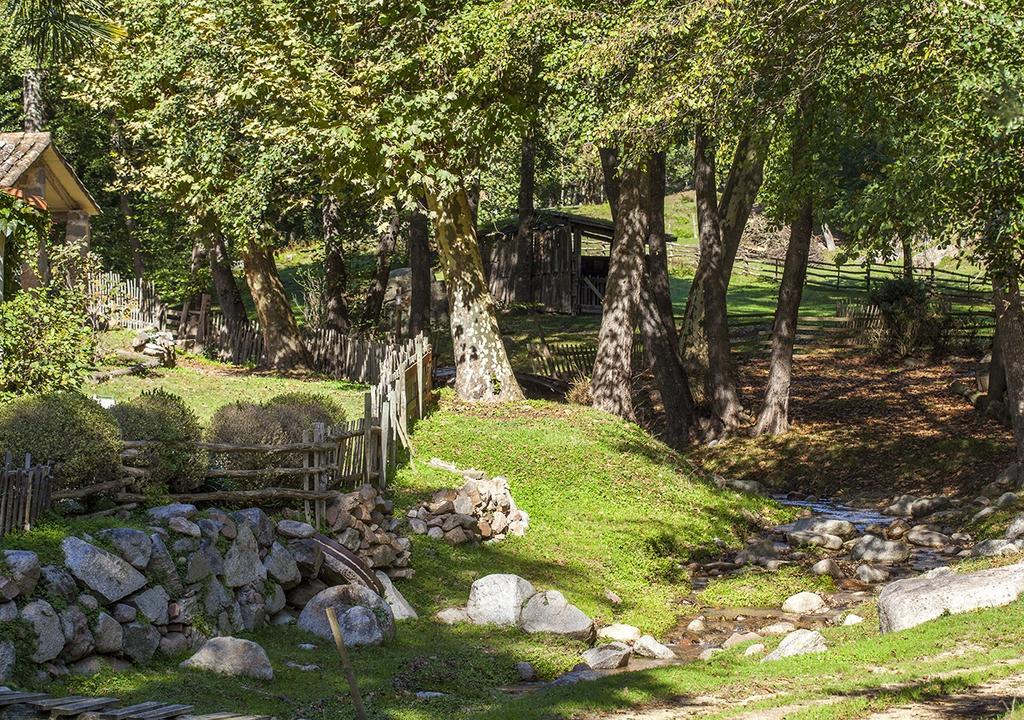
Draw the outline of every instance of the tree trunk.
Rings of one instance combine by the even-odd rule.
[[[43,91],[43,87],[46,71],[39,68],[31,68],[24,71],[23,78],[23,127],[25,132],[43,132],[46,118],[46,109]]]
[[[529,303],[532,299],[532,228],[535,210],[534,205],[535,171],[535,147],[533,135],[528,133],[523,139],[522,144],[518,201],[518,225],[515,240],[515,298],[518,303]]]
[[[1006,381],[1006,405],[1010,416],[1017,449],[1017,459],[1022,477],[1024,474],[1024,303],[1022,303],[1019,278],[1015,274],[1003,279],[994,280],[994,295],[998,336]]]
[[[914,276],[913,253],[913,247],[911,237],[901,237],[902,253],[904,276],[905,280],[913,280]]]
[[[718,215],[725,249],[721,267],[724,285],[728,289],[735,260],[744,230],[763,180],[763,168],[770,141],[769,136],[763,133],[747,133],[739,140],[719,206]],[[707,339],[702,327],[705,321],[703,300],[700,296],[701,285],[695,281],[690,287],[682,324],[683,353],[689,375],[697,392],[702,395],[708,364],[708,352]],[[695,278],[708,272],[707,261],[699,260]]]
[[[241,293],[233,272],[230,256],[223,236],[218,232],[213,232],[208,250],[209,262],[214,287],[221,312],[229,325],[248,324],[248,317]]]
[[[347,266],[344,255],[341,214],[342,210],[337,197],[329,195],[323,198],[321,210],[322,227],[325,247],[324,275],[324,313],[323,324],[326,329],[334,330],[340,333],[347,333],[350,328],[350,320],[349,311],[345,296],[348,280]]]
[[[264,351],[263,366],[269,369],[285,371],[309,371],[310,360],[279,276],[272,250],[254,242],[249,242],[242,253],[244,272],[254,301],[264,340]]]
[[[385,294],[389,278],[391,258],[395,249],[400,229],[400,216],[396,210],[389,220],[388,226],[380,233],[374,276],[368,294],[362,320],[363,324],[370,327],[376,327],[379,323]]]
[[[460,189],[443,196],[428,191],[427,201],[435,222],[435,236],[446,281],[451,332],[456,368],[455,390],[462,399],[473,401],[501,401],[522,399],[523,395],[511,367],[499,330],[493,302],[486,281],[473,217],[466,190]]]
[[[616,222],[598,340],[596,359],[592,375],[591,390],[594,407],[627,419],[635,419],[631,393],[634,314],[639,300],[640,284],[644,271],[644,243],[647,236],[647,178],[643,168],[635,166],[614,170],[612,166],[605,164],[605,172],[616,172],[617,198],[609,194],[609,201],[614,202]],[[612,180],[606,177],[606,185]]]
[[[429,333],[431,322],[431,282],[432,278],[429,239],[429,219],[418,201],[417,206],[410,219],[409,228],[409,246],[408,250],[411,275],[410,328],[414,336],[421,332]]]
[[[127,236],[127,240],[131,254],[134,278],[142,280],[145,273],[145,262],[138,236],[135,220],[132,210],[130,201],[126,193],[122,192],[119,196],[119,209],[124,219]]]
[[[779,294],[779,299],[774,323],[769,374],[764,403],[754,429],[754,435],[777,435],[786,433],[789,429],[788,412],[794,348],[800,306],[806,273],[812,229],[812,202],[809,196],[804,199],[798,214],[791,225],[791,234]]]
[[[732,374],[729,334],[727,316],[727,291],[723,269],[725,250],[718,212],[716,192],[714,158],[711,141],[700,126],[695,135],[695,171],[694,176],[700,249],[700,262],[693,282],[697,286],[694,299],[698,316],[703,316],[703,322],[697,327],[688,327],[687,331],[700,333],[702,337],[695,338],[684,336],[684,365],[689,376],[703,379],[704,400],[710,404],[712,413],[728,429],[739,427],[742,411]],[[707,363],[705,367],[702,357],[691,354],[690,347],[707,347]]]
[[[673,307],[668,269],[668,256],[665,227],[666,158],[663,152],[652,153],[648,166],[649,184],[648,201],[649,205],[648,220],[648,252],[646,260],[649,289],[653,306],[665,327],[668,340],[674,347],[678,345],[678,338],[673,313]]]
[[[602,172],[604,193],[609,204],[613,224],[616,222],[620,191],[619,162],[618,149],[603,147],[599,151]]]
[[[994,400],[1005,405],[1005,396],[1007,389],[1006,373],[1002,355],[1002,344],[999,339],[998,326],[993,339],[989,372],[987,395],[990,402]]]

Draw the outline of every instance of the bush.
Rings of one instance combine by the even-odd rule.
[[[192,444],[201,440],[201,427],[197,416],[180,397],[160,389],[144,392],[137,398],[117,405],[111,410],[126,440],[157,440],[164,444],[143,449],[143,458],[151,472],[154,486],[174,492],[190,492],[198,488],[204,479],[208,461],[206,453]]]
[[[0,450],[12,452],[17,458],[29,452],[35,461],[56,464],[59,486],[64,489],[74,489],[115,479],[120,465],[121,437],[117,423],[109,413],[92,400],[76,392],[61,392],[18,398],[0,407]]]
[[[67,293],[51,295],[44,289],[34,288],[17,294],[7,302],[0,303],[0,403],[17,396],[78,389],[93,361],[93,334],[87,323],[79,300]]]
[[[953,321],[948,308],[935,303],[929,296],[928,288],[925,284],[910,278],[889,279],[871,291],[870,298],[880,309],[883,324],[879,340],[880,350],[903,358],[922,348],[929,348],[937,354],[948,350]]]
[[[324,395],[298,392],[279,395],[261,404],[240,402],[222,407],[213,416],[208,434],[211,442],[241,445],[280,445],[302,442],[304,433],[315,423],[336,424],[345,421],[344,411],[338,403]],[[259,470],[276,467],[301,467],[303,454],[236,453],[223,455],[223,467],[231,469]],[[277,480],[271,475],[262,475],[258,477],[235,479],[233,483],[238,489],[254,489],[275,485]]]

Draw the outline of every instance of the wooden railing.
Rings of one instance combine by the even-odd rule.
[[[167,305],[162,302],[153,284],[144,280],[123,278],[116,272],[109,271],[92,274],[87,278],[87,296],[86,301],[87,311],[92,322],[96,325],[106,325],[110,327],[142,330],[154,327],[163,330],[167,325]]]
[[[31,456],[26,455],[23,463],[15,463],[10,452],[6,452],[0,478],[0,537],[12,531],[28,531],[39,517],[50,510],[54,481],[51,465],[33,465]]]

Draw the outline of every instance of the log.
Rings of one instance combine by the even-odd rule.
[[[172,502],[193,503],[209,502],[248,503],[258,503],[284,499],[311,500],[327,500],[335,495],[335,491],[316,491],[288,488],[272,487],[252,490],[215,491],[195,493],[175,494],[167,496]],[[141,494],[122,493],[115,498],[119,501],[126,502],[145,502],[153,499]]]
[[[118,490],[124,487],[129,482],[124,479],[120,479],[96,484],[80,488],[73,489],[54,492],[51,496],[53,500],[76,499],[112,490]]]

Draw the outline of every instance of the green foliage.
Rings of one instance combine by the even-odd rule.
[[[121,438],[117,424],[111,415],[97,403],[76,392],[58,392],[49,394],[19,397],[0,407],[0,451],[10,451],[17,457],[29,453],[36,462],[57,464],[56,473],[61,488],[72,489],[115,479],[120,464]]]
[[[0,281],[0,297],[9,298],[19,286],[20,261],[23,254],[23,248],[36,246],[42,238],[45,238],[49,227],[49,217],[25,202],[5,192],[0,192],[0,265],[3,271]]]
[[[204,479],[208,460],[205,452],[194,447],[193,443],[201,440],[202,432],[197,415],[182,398],[158,388],[144,392],[136,398],[117,405],[111,410],[126,440],[159,440],[161,445],[145,448],[143,454],[146,466],[151,472],[152,481],[157,488],[174,493],[195,491]]]
[[[926,285],[911,278],[888,279],[871,290],[870,299],[880,308],[883,324],[879,345],[882,351],[904,357],[923,347],[930,347],[936,354],[948,349],[949,332],[952,325],[952,317],[930,295]]]
[[[213,442],[241,445],[281,445],[302,442],[304,433],[310,430],[314,423],[335,424],[345,421],[345,414],[340,404],[325,395],[303,392],[291,392],[274,397],[263,403],[239,402],[222,407],[214,414],[208,433],[209,439]],[[226,453],[218,459],[228,469],[257,470],[279,467],[299,467],[302,461],[302,453],[248,453]],[[280,481],[270,474],[249,478],[234,479],[233,484],[240,489],[253,489],[276,484]]]
[[[23,394],[69,390],[79,387],[92,362],[93,350],[93,337],[91,329],[86,325],[80,300],[69,293],[51,293],[44,289],[31,289],[0,305],[0,402]]]
[[[783,567],[777,571],[765,572],[755,569],[735,576],[712,579],[704,590],[697,594],[697,599],[704,605],[723,608],[763,607],[778,608],[789,596],[802,591],[829,593],[837,590],[834,581],[831,577],[810,576],[803,567]]]

